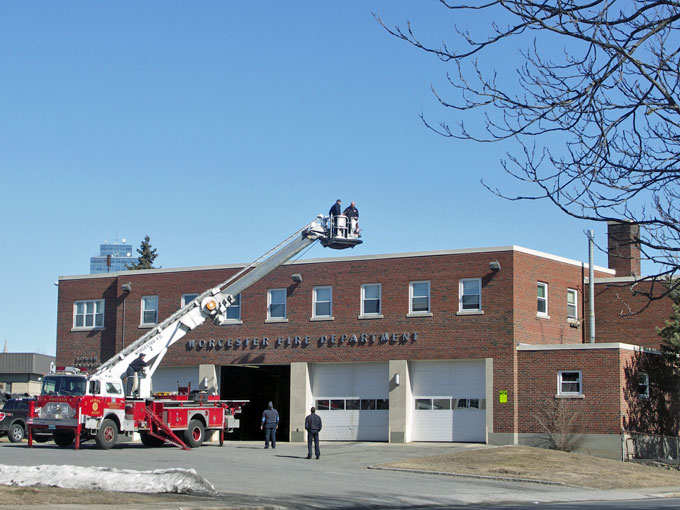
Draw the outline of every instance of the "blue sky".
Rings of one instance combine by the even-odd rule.
[[[86,274],[100,243],[125,238],[136,247],[149,234],[162,268],[249,262],[321,212],[325,213],[336,198],[358,203],[365,242],[352,255],[518,245],[580,260],[587,260],[585,229],[594,228],[598,241],[604,241],[605,226],[570,219],[546,202],[505,202],[482,188],[481,178],[510,192],[523,189],[503,174],[498,160],[514,145],[479,145],[444,139],[425,128],[417,116],[422,112],[431,120],[456,120],[440,109],[430,91],[431,83],[443,88],[447,65],[389,36],[370,15],[378,11],[386,22],[403,25],[408,18],[436,41],[450,33],[451,15],[434,1],[350,0],[341,2],[296,1],[229,2],[225,1],[65,2],[40,1],[8,2],[0,4],[0,207],[3,247],[0,253],[0,340],[12,352],[55,353],[57,280],[60,275]],[[316,246],[305,257],[338,256]],[[501,72],[519,56],[511,54],[496,63]],[[606,256],[596,252],[596,264],[606,266]]]

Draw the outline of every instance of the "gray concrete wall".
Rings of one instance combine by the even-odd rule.
[[[404,360],[390,360],[388,369],[389,377],[389,442],[396,443],[404,443],[411,442],[412,438],[412,395],[410,379],[410,367],[408,361]]]
[[[582,444],[573,452],[599,457],[617,460],[623,460],[622,445],[621,435],[617,434],[581,434]],[[545,439],[539,434],[519,434],[519,444],[528,446],[541,447],[545,447]]]
[[[194,389],[200,389],[201,382],[207,377],[207,390],[209,394],[214,395],[219,394],[218,385],[219,387],[219,381],[217,375],[217,370],[216,365],[212,364],[200,364],[198,368],[198,382],[199,386]]]
[[[290,433],[289,442],[303,442],[307,439],[304,427],[305,418],[309,412],[313,404],[313,400],[309,370],[309,365],[305,362],[292,362],[290,368],[290,422],[289,427]]]
[[[494,429],[493,424],[493,414],[495,402],[494,398],[493,373],[493,358],[485,358],[485,384],[486,406],[486,442],[489,443],[489,435],[493,433]]]

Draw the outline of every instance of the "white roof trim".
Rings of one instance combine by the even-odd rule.
[[[289,265],[344,262],[387,259],[421,257],[451,255],[505,252],[513,251],[535,256],[579,267],[588,267],[587,263],[550,254],[514,245],[506,246],[468,249],[440,250],[417,252],[411,252],[353,256],[321,258],[291,261],[284,265]],[[178,268],[167,268],[140,270],[134,272],[142,274],[222,269],[232,269],[244,267],[248,264],[228,264],[226,265],[202,266]],[[129,275],[130,271],[103,273],[67,276],[59,276],[60,280],[115,277]],[[606,268],[594,266],[596,270],[614,275],[616,271]]]
[[[637,351],[655,354],[662,354],[659,350],[641,346],[624,343],[596,343],[574,344],[543,344],[539,345],[529,344],[523,344],[521,343],[517,345],[517,351],[547,351],[570,350],[606,350],[608,349]]]

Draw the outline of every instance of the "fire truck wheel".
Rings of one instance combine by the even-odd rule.
[[[16,443],[21,442],[24,438],[25,434],[23,425],[18,422],[14,422],[10,427],[8,431],[8,438],[12,443]]]
[[[63,447],[67,447],[71,445],[75,440],[75,435],[72,431],[64,430],[58,430],[53,433],[53,437],[54,441],[58,446]]]
[[[163,445],[164,441],[157,437],[151,435],[145,432],[140,432],[140,438],[143,445],[147,447],[159,447]]]
[[[204,427],[201,421],[197,420],[191,420],[188,429],[184,432],[185,441],[190,447],[195,448],[199,447],[203,443],[205,436],[205,432]]]
[[[95,442],[100,449],[109,449],[113,447],[117,441],[118,431],[116,423],[112,420],[107,419],[103,420],[95,437]]]

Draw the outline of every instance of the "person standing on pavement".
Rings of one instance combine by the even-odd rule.
[[[269,448],[269,444],[271,440],[272,448],[276,449],[276,430],[278,429],[279,419],[279,412],[273,407],[273,403],[270,401],[265,411],[263,411],[261,422],[261,430],[264,430],[265,434],[265,449]]]
[[[316,460],[320,458],[319,437],[319,432],[322,428],[322,419],[314,412],[316,411],[315,407],[311,407],[311,414],[308,415],[305,420],[305,429],[308,434],[308,452],[307,459],[312,459],[312,442],[314,442]]]

